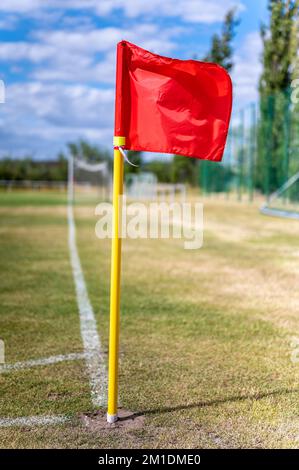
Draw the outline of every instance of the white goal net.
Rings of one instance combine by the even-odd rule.
[[[76,158],[70,157],[69,164],[68,186],[69,198],[76,203],[98,203],[98,202],[111,199],[111,193],[112,179],[108,161],[105,161],[97,163],[91,163],[81,158]]]
[[[177,200],[184,202],[186,197],[186,187],[184,184],[180,184],[158,183],[157,176],[150,172],[141,172],[134,174],[128,174],[126,177],[126,194],[129,199],[135,200],[158,201],[173,202]]]

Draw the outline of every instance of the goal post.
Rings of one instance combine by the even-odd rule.
[[[111,200],[111,172],[108,160],[97,163],[91,163],[82,158],[70,156],[69,158],[68,173],[68,195],[69,201],[74,202],[78,204],[83,203],[96,203],[102,200]]]
[[[68,202],[71,204],[73,204],[74,200],[74,160],[73,156],[70,155],[68,159],[68,177],[67,186],[68,198]]]
[[[271,194],[267,202],[260,208],[260,212],[265,215],[288,218],[295,219],[299,219],[299,172],[297,172],[282,185],[278,190]]]

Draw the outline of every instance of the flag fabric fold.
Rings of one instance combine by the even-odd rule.
[[[221,67],[215,64],[189,60],[172,59],[154,54],[126,41],[121,41],[117,47],[116,95],[115,110],[115,135],[125,137],[126,141],[124,148],[129,150],[179,154],[190,157],[217,161],[221,161],[223,154],[227,137],[232,106],[232,84],[228,73]]]

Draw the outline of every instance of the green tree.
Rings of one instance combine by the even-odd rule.
[[[204,58],[204,61],[216,63],[225,68],[228,72],[232,71],[234,65],[233,56],[234,54],[233,43],[236,33],[237,26],[239,25],[239,19],[236,18],[236,9],[232,8],[226,13],[220,34],[215,34],[212,36],[210,50]],[[229,173],[226,168],[222,168],[223,164],[218,165],[217,168],[214,162],[210,165],[208,161],[199,161],[191,159],[185,159],[187,162],[174,161],[174,174],[177,175],[188,174],[188,182],[195,185],[199,180],[201,186],[212,191],[218,191],[220,186],[216,182],[217,177],[222,182],[225,174]],[[192,160],[191,162],[187,160]]]
[[[142,170],[142,165],[143,165],[141,152],[137,151],[129,151],[127,152],[127,156],[128,160],[134,165],[130,165],[129,163],[125,162],[124,170],[125,174],[125,175],[130,174],[140,173]]]
[[[220,34],[214,34],[212,38],[210,50],[204,59],[204,61],[217,63],[223,67],[229,72],[232,70],[234,65],[233,60],[233,47],[232,43],[236,33],[236,28],[240,22],[236,17],[236,12],[235,7],[227,12],[223,22],[222,30]]]
[[[278,188],[286,179],[288,175],[289,155],[289,137],[290,97],[290,87],[292,76],[292,69],[294,61],[294,55],[297,55],[298,48],[294,51],[293,31],[295,22],[298,17],[298,0],[269,0],[268,6],[270,17],[269,26],[261,25],[261,35],[263,43],[262,63],[263,67],[259,85],[260,101],[260,120],[259,137],[260,141],[256,175],[258,186],[268,194]]]
[[[78,141],[80,142],[74,143],[68,143],[68,147],[70,154],[74,157],[78,158],[82,158],[90,162],[111,161],[111,156],[110,152],[102,149],[83,140]]]
[[[41,180],[46,181],[67,181],[67,160],[61,153],[56,160],[50,161],[45,161],[33,160],[32,157],[25,157],[20,159],[16,159],[12,157],[5,157],[0,160],[0,179],[7,180],[13,180],[20,181],[24,180],[37,181]]]
[[[171,169],[171,181],[174,183],[188,183],[193,186],[197,185],[198,162],[195,158],[183,157],[185,156],[174,155],[172,162]]]
[[[263,43],[263,53],[262,57],[263,71],[261,76],[259,85],[260,93],[270,95],[278,91],[284,91],[290,86],[291,76],[292,54],[292,43],[293,39],[292,32],[294,25],[296,14],[298,11],[298,1],[290,0],[269,0],[268,8],[270,15],[270,23],[268,27],[263,24],[261,28],[261,35]]]
[[[299,53],[298,55],[299,47],[299,19],[298,14],[296,15],[295,13],[295,17],[292,25],[291,36],[290,47],[291,63],[292,79],[299,79]],[[299,6],[299,0],[297,0],[296,3],[297,12],[298,12]]]
[[[144,170],[147,171],[154,173],[157,177],[158,181],[162,183],[170,183],[172,182],[171,171],[171,161],[164,159],[166,160],[152,160],[148,162],[144,163]]]

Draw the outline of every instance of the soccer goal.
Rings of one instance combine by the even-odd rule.
[[[186,198],[186,186],[183,184],[178,184],[158,183],[156,175],[150,172],[143,172],[136,174],[129,174],[126,178],[126,191],[128,198],[135,200],[143,200],[164,201],[173,202],[177,200],[184,202]]]
[[[177,200],[181,202],[185,202],[186,196],[186,185],[184,184],[172,184],[166,183],[168,184],[161,184],[161,183],[157,185],[157,196],[160,201],[164,201],[173,202]]]
[[[296,219],[299,219],[299,172],[297,172],[285,183],[276,191],[270,196],[266,204],[263,205],[260,210],[262,214],[273,216]]]
[[[157,179],[156,175],[150,172],[142,172],[137,174],[128,174],[125,181],[126,187],[126,193],[129,199],[136,200],[157,200]]]
[[[106,161],[98,163],[91,163],[86,161],[81,158],[76,158],[70,157],[69,161],[68,178],[68,190],[69,198],[72,202],[81,203],[91,203],[106,200],[110,200],[111,198],[112,177],[108,162]]]

